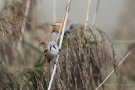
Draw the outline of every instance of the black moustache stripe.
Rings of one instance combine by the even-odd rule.
[[[56,49],[56,47],[54,45],[53,47]]]
[[[51,52],[51,48],[50,46],[50,50]]]

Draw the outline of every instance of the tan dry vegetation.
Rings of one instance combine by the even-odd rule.
[[[38,25],[36,25],[35,20],[32,19],[36,17],[36,15],[32,17],[29,13],[29,15],[26,20],[24,16],[25,8],[26,4],[26,0],[22,0],[24,1],[15,1],[7,5],[5,9],[3,9],[3,13],[1,14],[2,16],[0,20],[0,47],[1,45],[0,52],[0,89],[27,90],[46,90],[48,86],[48,71],[46,71],[46,69],[45,58],[42,63],[41,60],[43,53],[42,51],[38,49],[38,44],[40,36],[37,34],[41,29],[46,30],[48,29],[48,24]],[[95,27],[91,30],[89,25],[86,31],[86,33],[89,35],[84,37],[84,39],[81,38],[83,34],[84,26],[82,25],[76,25],[74,29],[64,39],[64,41],[62,47],[62,51],[60,54],[60,60],[59,64],[60,68],[58,69],[53,82],[52,90],[93,90],[103,81],[106,76],[107,75],[103,73],[112,65],[112,66],[118,74],[118,67],[116,55],[111,41],[107,35],[100,29]],[[22,23],[24,20],[28,21],[32,24],[27,23],[25,28],[26,32],[23,34],[26,34],[30,37],[28,38],[25,37],[21,44],[23,46],[22,49],[18,49],[18,42],[20,42],[19,38],[23,35],[21,33]],[[32,9],[37,2],[34,0],[32,0],[30,11],[31,13],[35,12]],[[54,63],[51,62],[53,67]],[[104,85],[101,87],[104,88]],[[114,88],[116,88],[115,85]]]

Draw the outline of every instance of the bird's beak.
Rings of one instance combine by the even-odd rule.
[[[56,49],[56,47],[54,45],[53,47]]]
[[[56,47],[55,46],[51,46],[50,49],[51,52],[51,48],[55,48],[56,50]]]

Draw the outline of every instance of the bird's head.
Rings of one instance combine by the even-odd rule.
[[[70,29],[73,29],[74,27],[74,23],[72,22],[69,23]]]
[[[55,41],[50,41],[48,47],[49,50],[51,51],[52,48],[57,49],[58,49],[58,47]]]

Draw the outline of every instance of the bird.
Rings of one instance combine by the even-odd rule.
[[[63,20],[60,20],[56,22],[51,25],[52,27],[52,29],[41,39],[39,45],[40,43],[39,47],[41,44],[44,44],[44,40],[51,34],[54,32],[57,32],[58,33],[61,27],[62,23]],[[68,31],[74,27],[74,23],[72,21],[68,20],[67,19],[65,30],[64,34],[65,33],[70,32]]]
[[[50,78],[50,63],[51,59],[55,64],[58,64],[54,61],[52,60],[59,54],[60,50],[57,45],[55,41],[50,41],[48,45],[46,45],[46,49],[44,51],[44,56],[46,57],[48,66],[49,76]]]
[[[57,45],[55,41],[50,41],[48,45],[46,45],[46,49],[44,50],[44,54],[48,61],[49,64],[51,60],[55,58],[58,54],[60,50]]]

